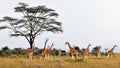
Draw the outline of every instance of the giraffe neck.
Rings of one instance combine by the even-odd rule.
[[[52,46],[48,49],[51,50],[53,46]]]
[[[68,44],[70,51],[72,48],[69,42]]]
[[[87,45],[89,46],[85,49],[89,50],[90,45]]]
[[[50,51],[52,49],[53,45],[53,43],[49,49]]]
[[[113,51],[115,47],[114,45],[114,47],[109,51]]]

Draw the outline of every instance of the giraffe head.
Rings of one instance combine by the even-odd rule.
[[[117,45],[114,45],[114,47],[117,47]]]
[[[91,44],[87,45],[90,46],[91,46]]]
[[[69,43],[67,40],[65,43],[65,45]]]
[[[51,46],[54,46],[53,42]]]
[[[100,46],[102,45],[98,46],[99,49],[103,48]]]

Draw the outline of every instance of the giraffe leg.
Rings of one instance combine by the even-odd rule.
[[[87,59],[90,57],[86,56]]]
[[[98,55],[98,58],[100,58],[100,55]]]
[[[78,56],[76,56],[76,59],[78,59]]]
[[[78,59],[78,54],[76,54],[76,59]]]
[[[29,54],[29,58],[31,61],[31,56]]]
[[[32,54],[31,56],[31,61],[32,59]]]
[[[74,58],[73,54],[72,57],[73,58]]]
[[[108,59],[110,55],[108,53],[107,57]]]
[[[86,58],[87,58],[86,54],[85,57]]]
[[[83,56],[83,60],[85,58],[84,54]]]
[[[84,55],[83,57],[85,60],[86,56],[86,55]]]
[[[99,54],[99,59],[101,57]]]
[[[46,60],[47,56],[45,53],[45,58]]]
[[[31,60],[31,55],[29,55],[29,59]]]
[[[74,54],[72,54],[72,58],[74,58]]]
[[[76,54],[76,59],[78,59],[78,56]]]

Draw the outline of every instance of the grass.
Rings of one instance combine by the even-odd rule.
[[[55,57],[52,59],[43,59],[41,60],[37,57],[39,56],[34,56],[33,60],[29,60],[28,58],[24,57],[18,57],[14,58],[8,57],[0,57],[0,68],[119,68],[120,66],[120,55],[118,54],[115,55],[111,58],[107,59],[106,56],[104,56],[100,58],[98,58],[94,56],[90,56],[89,59],[84,59],[81,57],[78,58],[80,59],[71,59],[73,58],[66,56],[68,57]]]

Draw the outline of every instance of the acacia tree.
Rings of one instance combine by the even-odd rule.
[[[23,17],[20,19],[14,18],[7,16],[3,17],[0,21],[2,23],[3,23],[5,24],[0,26],[0,30],[7,29],[11,30],[12,32],[11,31],[10,36],[16,36],[14,37],[22,36],[26,38],[30,45],[30,48],[32,48],[32,44],[34,43],[35,38],[41,34],[42,33],[46,31],[54,33],[61,33],[63,32],[62,27],[62,23],[57,21],[56,20],[58,16],[58,13],[54,12],[56,11],[50,8],[45,7],[47,6],[39,6],[33,7],[29,7],[29,5],[25,3],[22,3],[20,2],[17,7],[13,8],[15,9],[15,12],[22,13]]]

